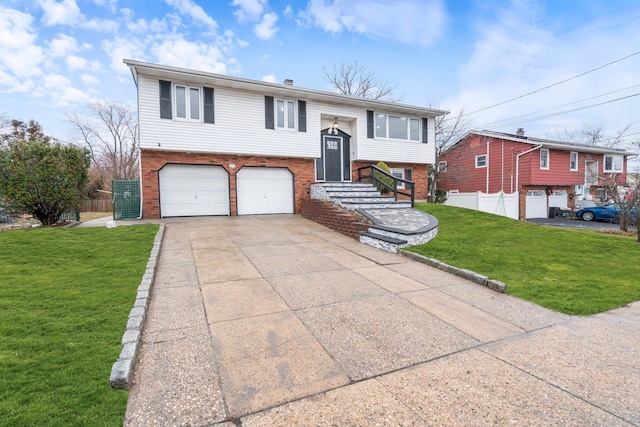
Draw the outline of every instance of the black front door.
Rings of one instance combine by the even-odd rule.
[[[341,143],[342,139],[338,137],[332,137],[326,136],[324,139],[324,153],[325,175],[325,181],[342,181],[342,172],[341,149]]]

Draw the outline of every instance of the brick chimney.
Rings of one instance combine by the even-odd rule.
[[[518,137],[522,137],[525,136],[525,132],[523,128],[518,128],[516,133]]]

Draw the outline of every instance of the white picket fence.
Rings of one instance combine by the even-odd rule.
[[[508,194],[499,192],[490,194],[479,192],[472,192],[470,193],[448,193],[448,197],[445,205],[453,206],[471,209],[512,218],[517,220],[519,218],[518,209],[518,200],[519,192]]]

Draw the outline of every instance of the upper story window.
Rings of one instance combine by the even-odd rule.
[[[570,171],[577,171],[578,169],[578,153],[576,152],[570,152]]]
[[[604,155],[604,172],[610,173],[623,172],[623,155]]]
[[[179,85],[175,85],[175,106],[176,118],[181,119],[186,119],[200,121],[201,100],[200,99],[200,88]]]
[[[547,149],[540,149],[540,169],[549,169],[549,150]]]
[[[189,86],[180,84],[172,84],[172,82],[160,80],[160,95],[159,99],[160,105],[160,117],[163,119],[177,119],[197,122],[214,123],[214,88]]]
[[[480,155],[475,157],[475,167],[478,168],[482,168],[487,166],[487,155]]]
[[[421,127],[420,119],[415,118],[375,113],[375,134],[376,138],[382,138],[397,139],[415,141],[420,141],[420,125]]]
[[[291,129],[296,129],[296,124],[295,120],[296,116],[296,102],[291,100],[286,100],[276,99],[276,128]]]
[[[446,172],[447,166],[447,162],[445,161],[439,161],[437,167],[437,172]]]

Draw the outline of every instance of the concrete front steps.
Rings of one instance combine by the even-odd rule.
[[[372,184],[343,182],[312,183],[311,190],[311,200],[315,210],[319,210],[320,202],[337,206],[346,211],[354,211],[353,215],[362,219],[355,221],[357,225],[357,232],[351,226],[349,234],[340,230],[323,217],[323,222],[317,221],[352,237],[357,233],[360,242],[395,253],[401,248],[424,243],[434,238],[437,234],[437,218],[411,207],[411,202],[406,200],[397,201],[394,197],[383,196]],[[335,211],[341,216],[343,220],[346,213],[342,211]],[[327,207],[324,211],[336,209]]]

